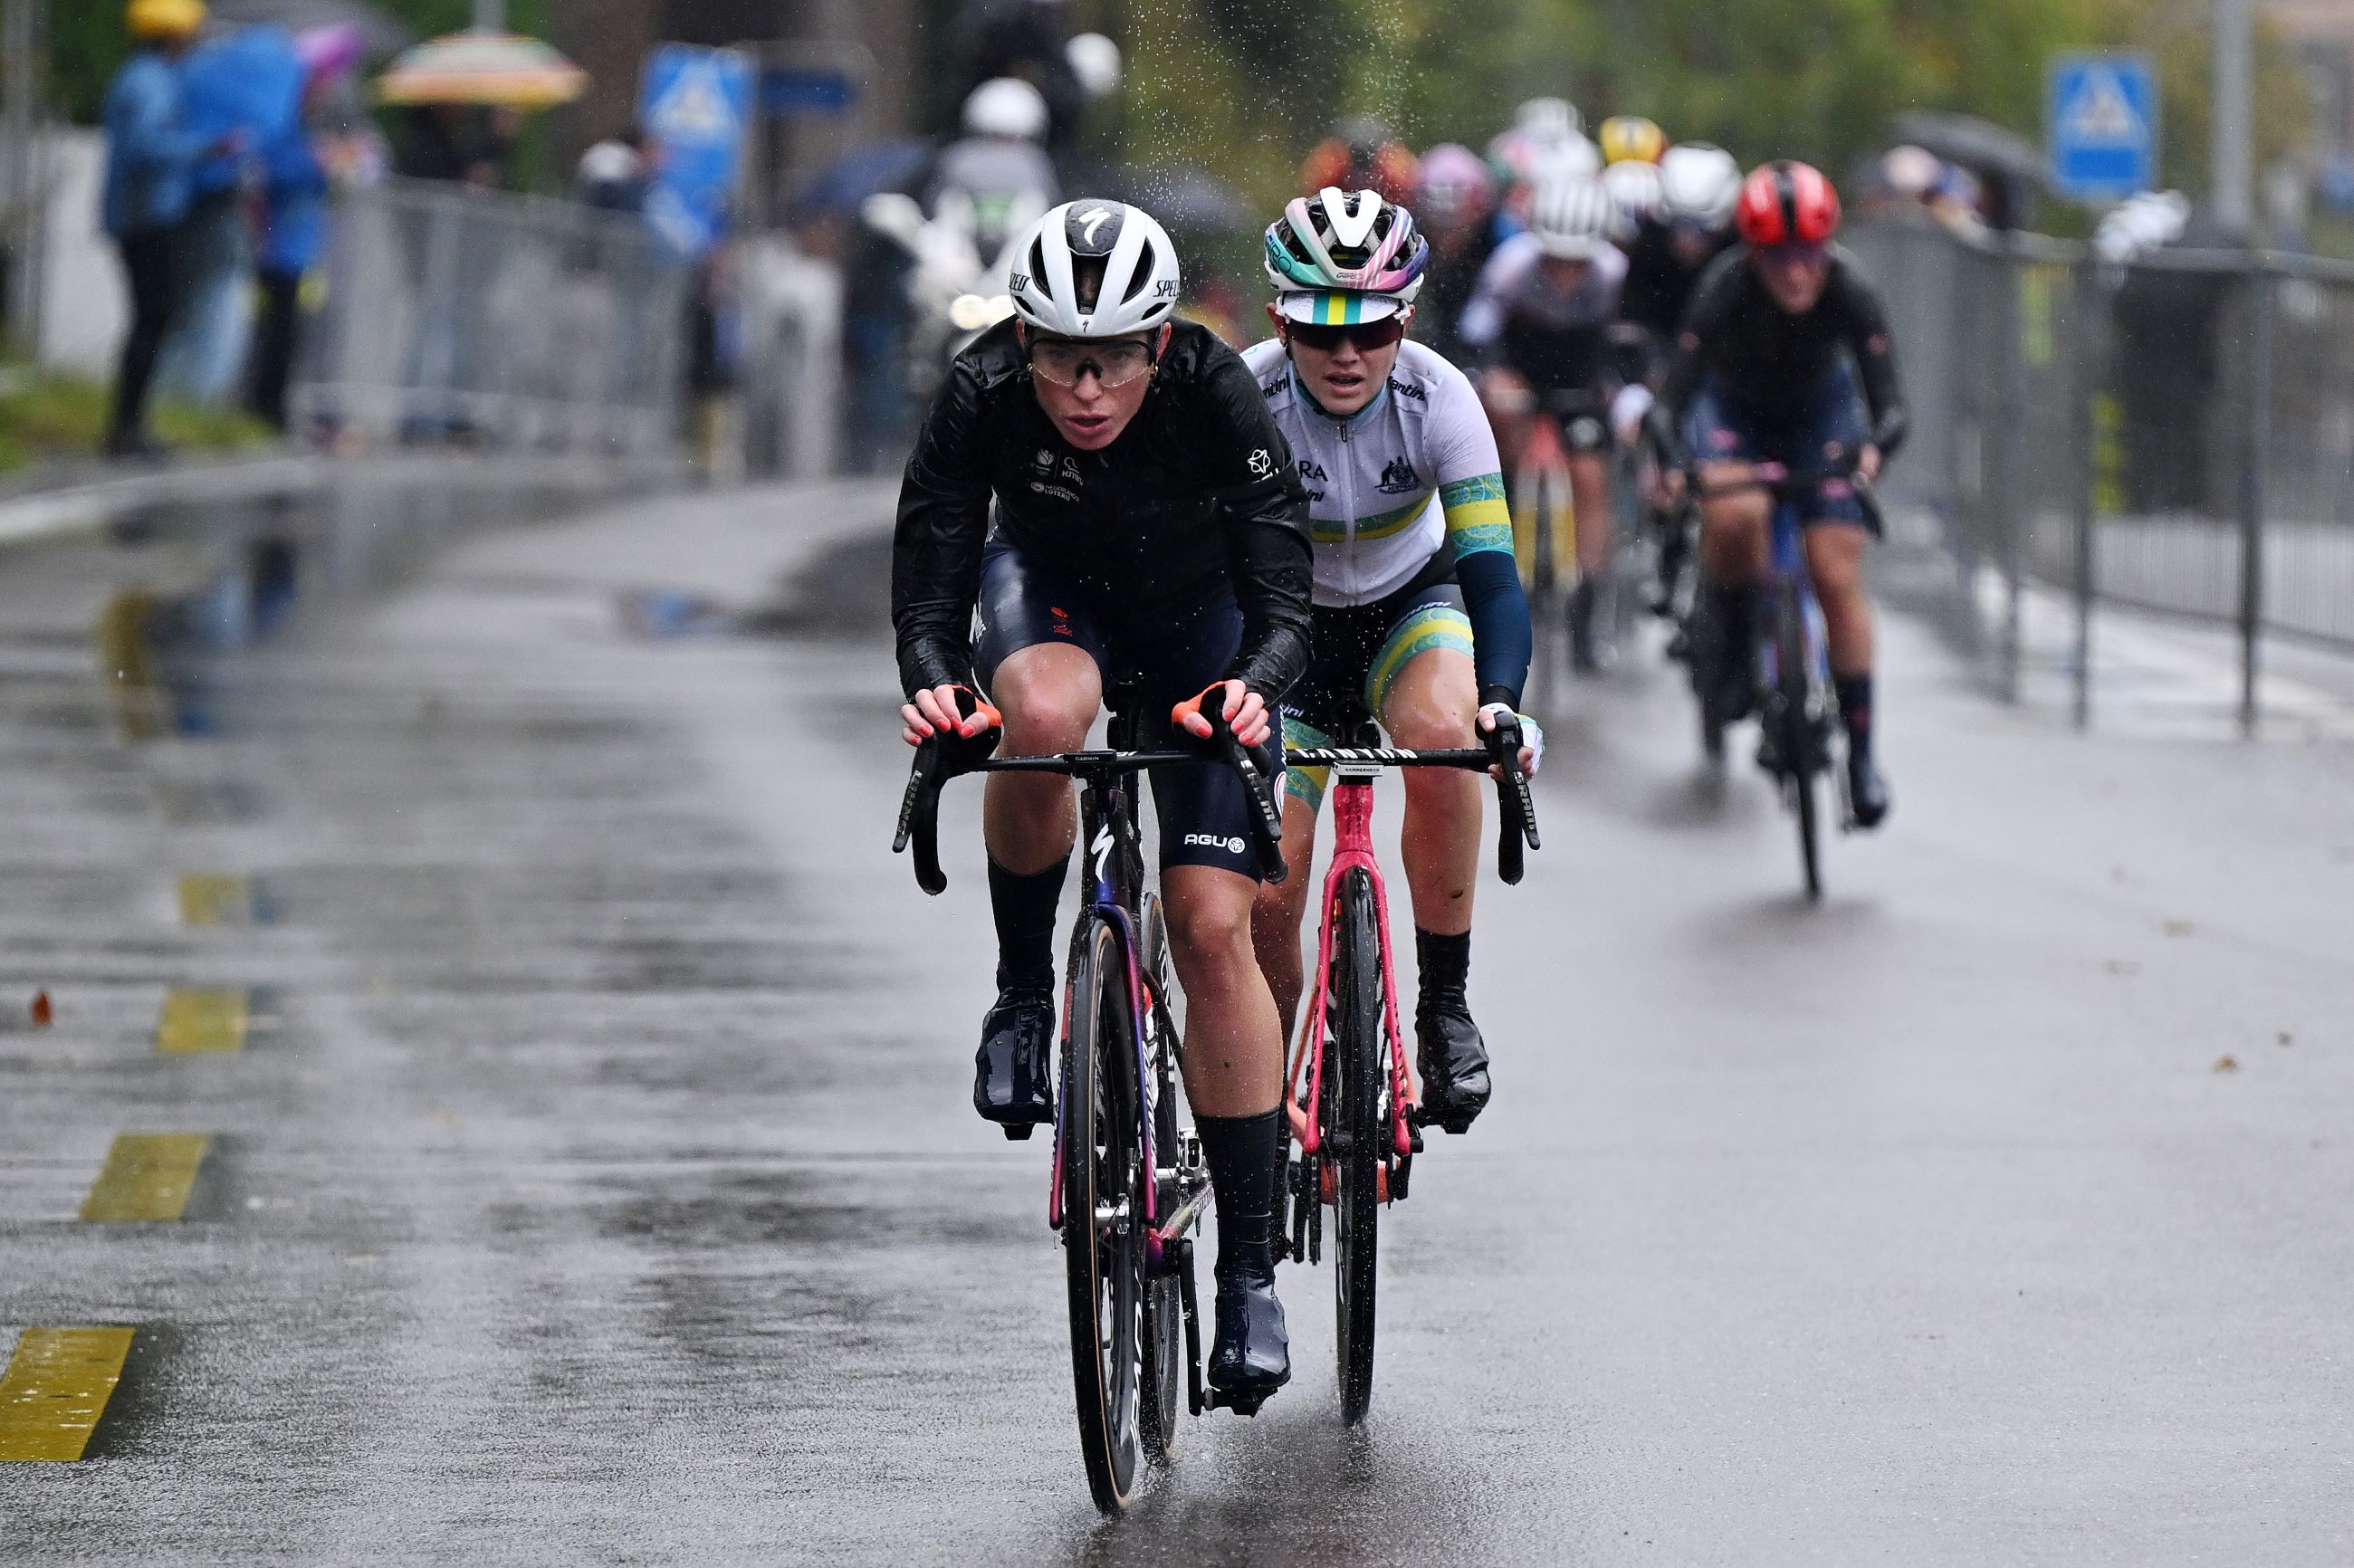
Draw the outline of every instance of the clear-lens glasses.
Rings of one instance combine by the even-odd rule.
[[[1033,341],[1028,362],[1034,373],[1060,387],[1072,387],[1091,372],[1105,389],[1119,388],[1150,373],[1153,363],[1148,344],[1139,339],[1081,340],[1047,338]]]

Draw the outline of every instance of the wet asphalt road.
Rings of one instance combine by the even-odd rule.
[[[1097,1520],[1071,1436],[1058,1253],[1044,1224],[1045,1145],[1009,1146],[970,1115],[969,1057],[990,964],[973,788],[949,802],[949,894],[927,901],[884,848],[903,774],[879,597],[885,492],[854,486],[663,502],[435,540],[365,591],[303,599],[334,538],[295,551],[282,629],[268,639],[186,541],[68,542],[0,556],[0,1007],[48,988],[57,1022],[0,1032],[0,1352],[26,1324],[137,1325],[126,1377],[81,1464],[0,1464],[0,1561],[11,1563],[1249,1563],[1990,1561],[2343,1563],[2353,1557],[2354,746],[2079,736],[1980,698],[1924,629],[1891,624],[1882,722],[1902,803],[1891,833],[1832,845],[1828,904],[1799,904],[1789,833],[1760,784],[1697,774],[1684,705],[1651,660],[1572,695],[1551,726],[1543,852],[1521,889],[1485,888],[1473,995],[1499,1056],[1500,1101],[1470,1138],[1440,1141],[1385,1223],[1379,1393],[1364,1429],[1337,1427],[1327,1274],[1287,1273],[1299,1376],[1257,1420],[1208,1419],[1129,1520]],[[182,1220],[104,1225],[74,1217],[121,1131],[212,1135]],[[161,693],[126,700],[96,681],[90,628],[132,582],[222,647],[166,657]],[[154,1032],[169,987],[251,990],[251,1025],[235,1054],[159,1055]],[[248,876],[248,923],[186,925],[175,879],[192,871]],[[126,738],[140,701],[196,733]],[[748,610],[758,635],[711,635],[702,620]]]

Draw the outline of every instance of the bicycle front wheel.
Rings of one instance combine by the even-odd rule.
[[[1776,616],[1779,742],[1786,788],[1793,793],[1807,896],[1814,901],[1821,898],[1820,828],[1816,779],[1822,768],[1821,750],[1811,710],[1808,656],[1803,611],[1797,595],[1787,592],[1780,596]]]
[[[1166,1245],[1162,1269],[1144,1281],[1141,1440],[1146,1457],[1159,1464],[1173,1457],[1182,1415],[1190,1413],[1190,1391],[1184,1343],[1184,1294],[1190,1269],[1190,1239],[1180,1237]],[[1152,1016],[1146,1030],[1152,1078],[1152,1146],[1161,1171],[1154,1172],[1158,1214],[1166,1220],[1184,1200],[1177,1172],[1182,1161],[1175,1067],[1178,1042],[1166,1036],[1158,1016]],[[1156,994],[1167,999],[1169,967],[1165,920],[1157,895],[1147,894],[1141,906],[1141,963]]]
[[[1357,869],[1342,880],[1331,987],[1332,1020],[1327,1062],[1329,1118],[1325,1130],[1328,1165],[1334,1171],[1335,1289],[1339,1378],[1344,1423],[1354,1425],[1368,1413],[1373,1385],[1378,1225],[1390,1129],[1384,1101],[1387,1087],[1383,1052],[1380,938],[1371,874]]]
[[[1144,1296],[1142,1182],[1151,1178],[1144,1169],[1133,1025],[1129,1016],[1125,955],[1116,932],[1104,922],[1091,920],[1075,948],[1063,1070],[1063,1113],[1058,1150],[1076,1414],[1086,1470],[1095,1502],[1107,1515],[1122,1511],[1132,1499],[1141,1446]]]

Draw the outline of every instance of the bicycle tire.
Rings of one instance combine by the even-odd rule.
[[[1808,652],[1802,609],[1797,594],[1787,591],[1778,596],[1776,615],[1779,745],[1786,787],[1792,794],[1798,830],[1801,863],[1808,898],[1819,901],[1822,895],[1819,812],[1816,781],[1821,768],[1810,703]]]
[[[1190,1387],[1184,1344],[1183,1274],[1190,1273],[1190,1244],[1182,1237],[1164,1246],[1162,1269],[1145,1283],[1143,1375],[1140,1386],[1140,1439],[1146,1458],[1162,1464],[1173,1457],[1182,1417],[1190,1414]],[[1178,1042],[1163,1038],[1157,1017],[1147,1030],[1153,1073],[1153,1150],[1161,1169],[1173,1173],[1164,1180],[1156,1172],[1156,1213],[1164,1218],[1175,1212],[1182,1199],[1174,1172],[1179,1164],[1179,1121],[1174,1075]],[[1140,923],[1142,968],[1161,996],[1167,998],[1168,950],[1165,919],[1157,895],[1145,895]]]
[[[1382,1105],[1384,1074],[1379,929],[1371,875],[1360,868],[1343,879],[1331,988],[1335,1005],[1326,1070],[1336,1083],[1326,1132],[1334,1163],[1334,1273],[1337,1358],[1343,1422],[1354,1425],[1367,1414],[1373,1387],[1381,1174],[1389,1127]]]
[[[1085,1467],[1095,1503],[1106,1514],[1119,1514],[1132,1499],[1140,1449],[1143,1255],[1140,1192],[1142,1147],[1124,957],[1119,938],[1108,923],[1091,918],[1075,944],[1063,1068],[1063,1118],[1057,1149],[1073,1359],[1075,1404]]]
[[[1685,622],[1689,674],[1696,705],[1700,740],[1706,761],[1721,768],[1725,758],[1727,721],[1717,702],[1721,661],[1729,656],[1722,626],[1709,603],[1710,595],[1703,590],[1695,594],[1693,604]]]

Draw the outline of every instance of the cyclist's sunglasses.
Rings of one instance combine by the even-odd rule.
[[[1311,324],[1288,320],[1286,324],[1289,340],[1322,353],[1338,352],[1344,341],[1353,342],[1361,352],[1369,352],[1394,344],[1405,335],[1406,324],[1403,313],[1372,322],[1340,325]]]
[[[1154,363],[1150,343],[1139,339],[1080,340],[1038,337],[1030,341],[1028,362],[1031,372],[1062,387],[1074,387],[1091,372],[1105,389],[1114,389],[1129,384],[1151,372]]]

